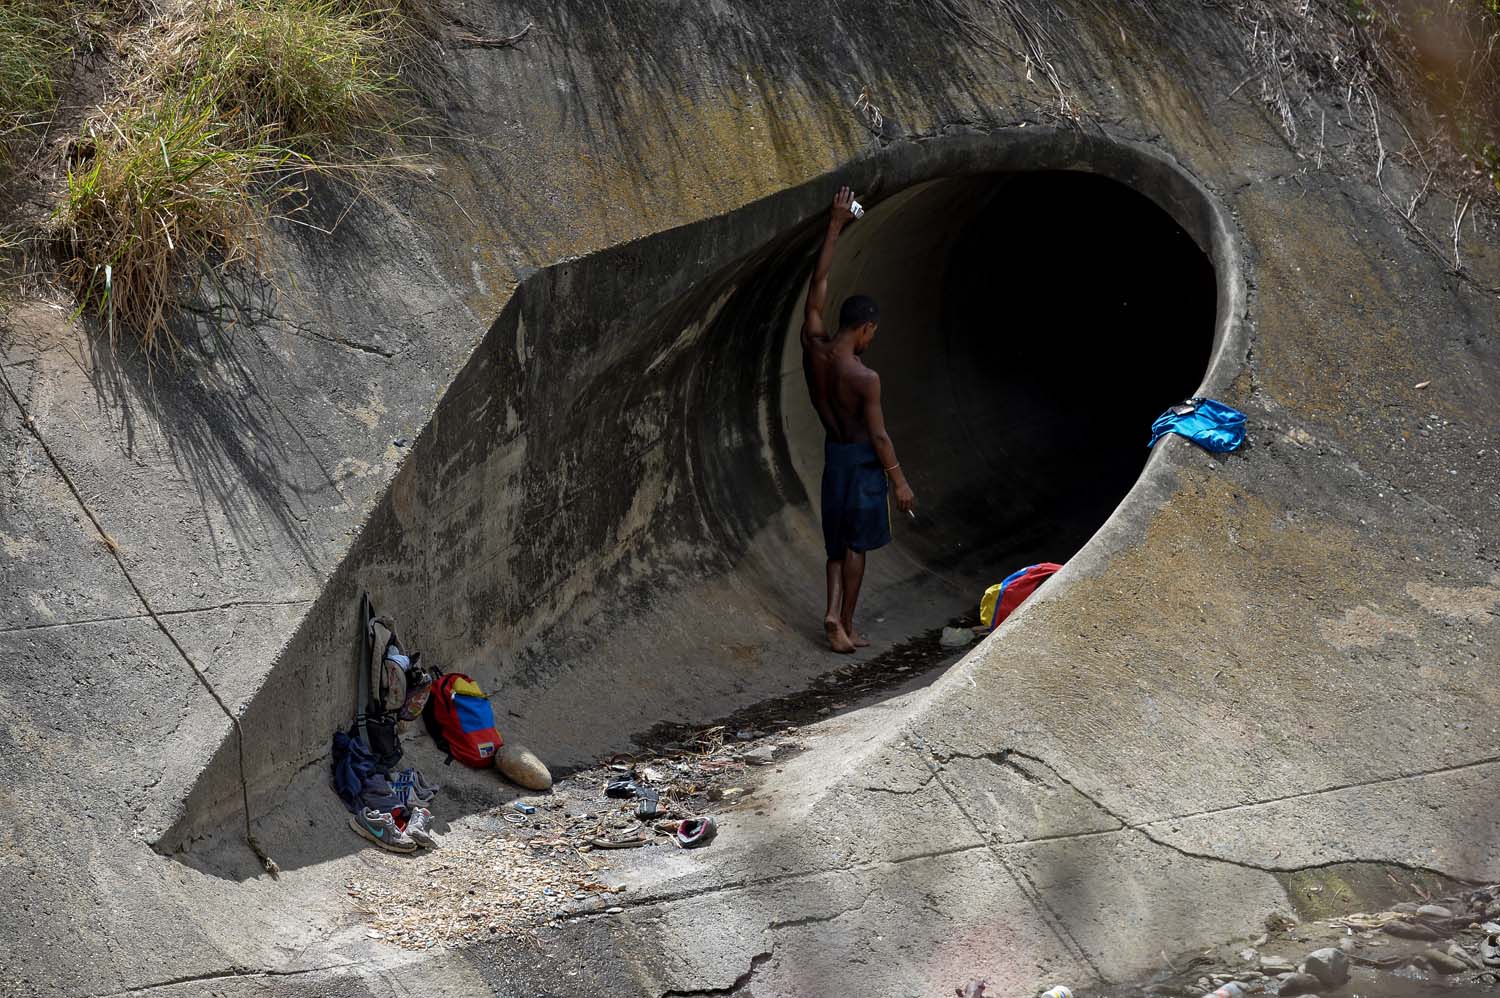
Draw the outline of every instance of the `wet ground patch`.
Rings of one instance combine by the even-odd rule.
[[[934,628],[866,659],[854,659],[815,678],[807,689],[756,703],[706,724],[661,723],[632,737],[632,742],[649,752],[691,749],[707,730],[722,729],[747,741],[825,719],[863,704],[880,695],[933,681],[941,669],[952,664],[972,647],[944,647],[940,642],[942,628]],[[960,616],[949,621],[949,626],[967,628],[978,624],[977,616]]]

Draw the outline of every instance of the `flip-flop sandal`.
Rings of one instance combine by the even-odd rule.
[[[715,837],[717,829],[714,819],[710,817],[686,819],[680,822],[676,834],[677,841],[684,848],[696,848],[707,844]]]
[[[651,787],[640,787],[638,790],[640,801],[635,811],[636,817],[643,821],[651,821],[661,816],[660,797],[659,791]]]
[[[643,833],[637,831],[606,837],[595,837],[590,839],[588,844],[596,849],[623,849],[640,847],[648,841]]]

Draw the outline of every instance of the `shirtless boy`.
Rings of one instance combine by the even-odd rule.
[[[835,197],[825,238],[810,282],[801,337],[804,373],[811,399],[826,432],[824,471],[822,481],[822,522],[827,557],[826,574],[828,603],[823,626],[832,650],[845,654],[870,644],[855,630],[853,616],[865,570],[866,553],[891,542],[886,478],[901,512],[911,512],[915,497],[902,472],[883,420],[879,376],[859,359],[875,337],[879,312],[873,298],[854,294],[841,303],[837,330],[830,335],[823,319],[828,295],[827,281],[840,231],[853,219],[850,189],[842,186]]]

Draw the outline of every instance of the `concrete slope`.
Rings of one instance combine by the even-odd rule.
[[[1328,103],[1326,157],[1301,159],[1258,106],[1237,32],[1218,10],[1056,5],[1055,66],[1090,114],[1076,131],[1027,137],[1054,121],[1055,93],[937,7],[762,2],[721,6],[634,3],[486,6],[481,34],[534,29],[516,50],[446,48],[434,108],[478,141],[439,146],[437,178],[353,209],[330,241],[301,229],[273,234],[269,248],[295,279],[199,317],[216,338],[205,364],[155,379],[42,302],[8,313],[3,326],[0,797],[10,821],[0,839],[2,994],[404,994],[561,993],[828,993],[943,993],[972,973],[1010,984],[1131,977],[1154,957],[1252,929],[1267,908],[1289,903],[1276,872],[1359,858],[1491,879],[1496,707],[1485,673],[1500,638],[1495,297],[1500,261],[1489,219],[1464,224],[1457,274],[1418,232],[1446,234],[1453,206],[1429,195],[1408,220],[1391,212],[1424,186],[1393,158],[1376,187],[1362,170],[1363,125]],[[630,873],[640,891],[624,916],[563,926],[548,961],[492,945],[411,964],[368,939],[340,885],[364,860],[322,787],[322,748],[351,705],[353,596],[368,585],[446,665],[476,671],[496,689],[508,731],[574,763],[660,719],[700,719],[795,686],[829,667],[814,643],[818,536],[804,500],[815,451],[781,344],[832,179],[874,194],[839,281],[879,280],[895,312],[881,342],[898,442],[933,515],[877,564],[866,597],[887,641],[943,621],[1014,559],[1081,545],[1132,485],[1152,391],[1184,393],[1200,382],[1252,416],[1252,447],[1224,460],[1169,441],[1121,510],[1036,603],[929,691],[837,720],[770,792],[780,803],[731,820],[715,849]],[[1093,198],[1004,173],[1075,167],[1107,174],[1164,210],[1211,259],[1216,313],[1163,336],[1137,324],[1128,352],[1099,334],[1100,305],[1080,292],[1165,259],[1151,318],[1203,260],[1136,251],[1127,190],[1093,230],[1048,203]],[[973,329],[990,307],[1064,361],[1068,335],[1120,368],[1116,412],[1081,411],[1130,444],[1132,467],[1100,475],[1113,439],[1045,436],[1069,412],[1003,406],[1019,396]],[[1205,217],[1226,218],[1248,294],[1238,305]],[[260,877],[242,841],[246,819],[287,871]],[[1030,489],[1066,484],[1026,509],[1004,476],[1026,470]],[[1207,192],[1185,203],[1155,183],[1164,175]],[[941,363],[910,334],[926,323],[940,334]],[[477,783],[454,806],[485,805]],[[938,277],[961,286],[930,301]]]

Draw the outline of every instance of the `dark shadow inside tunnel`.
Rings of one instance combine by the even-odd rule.
[[[1083,545],[1131,486],[1145,462],[1149,423],[1167,406],[1193,393],[1208,363],[1216,301],[1213,268],[1184,231],[1150,201],[1111,180],[1079,172],[1017,175],[999,183],[956,240],[945,276],[938,335],[947,355],[957,416],[949,474],[966,478],[933,513],[936,522],[974,525],[968,537],[991,540],[976,553],[1063,561]]]

